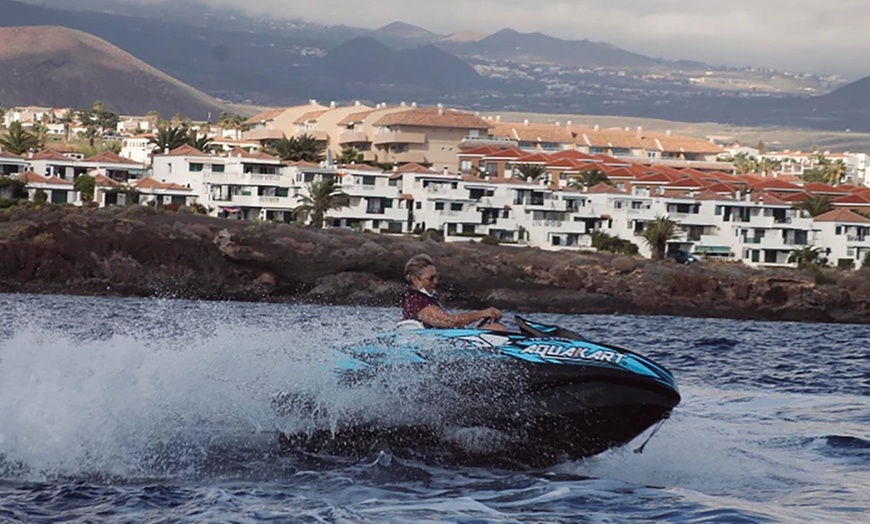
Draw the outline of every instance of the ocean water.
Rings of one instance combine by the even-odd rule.
[[[278,445],[278,431],[297,431],[341,417],[389,411],[393,417],[426,416],[426,408],[406,393],[425,383],[425,377],[404,377],[407,387],[391,392],[349,393],[335,384],[333,347],[366,339],[391,328],[398,311],[386,309],[49,296],[0,295],[0,522],[449,522],[453,523],[588,522],[870,522],[870,326],[861,326],[624,316],[526,315],[581,331],[591,339],[635,349],[671,369],[680,385],[683,401],[641,454],[633,453],[640,441],[592,458],[534,472],[436,465],[424,459],[411,460],[380,448],[361,461],[288,453]],[[330,408],[322,413],[280,414],[273,404],[278,392],[302,389]]]

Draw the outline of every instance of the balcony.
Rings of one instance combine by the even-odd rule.
[[[390,153],[382,154],[383,161],[401,163],[418,163],[423,164],[428,163],[424,151],[408,151],[401,153]]]
[[[362,131],[348,131],[340,134],[339,139],[339,144],[344,145],[344,144],[367,143],[370,141],[366,132]]]
[[[392,132],[384,132],[382,133],[376,133],[371,142],[376,146],[391,144],[426,144],[426,135],[422,133]]]

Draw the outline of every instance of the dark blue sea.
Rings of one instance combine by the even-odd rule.
[[[332,371],[337,358],[331,349],[391,329],[399,311],[387,309],[51,296],[0,295],[0,522],[247,522],[362,523],[741,522],[870,522],[870,326],[859,326],[626,316],[526,315],[574,329],[595,340],[633,349],[670,368],[680,385],[683,401],[641,454],[633,453],[640,441],[595,457],[534,472],[438,465],[423,459],[410,460],[382,448],[363,460],[345,461],[279,451],[277,432],[304,430],[309,421],[275,411],[275,394],[302,386],[330,405],[330,416],[361,415],[395,405],[394,417],[427,412],[412,396],[393,399],[340,390]]]

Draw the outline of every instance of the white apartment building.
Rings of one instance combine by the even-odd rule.
[[[294,218],[292,211],[298,206],[298,196],[302,185],[297,181],[296,170],[287,171],[279,158],[262,153],[250,153],[238,148],[224,155],[206,154],[186,144],[167,153],[154,155],[152,171],[154,180],[165,183],[171,183],[192,189],[197,196],[197,202],[205,207],[215,216],[248,220],[275,220],[289,222]]]
[[[823,249],[823,253],[833,265],[842,265],[860,267],[864,258],[870,251],[870,219],[846,209],[838,209],[814,218],[814,226],[818,231],[818,242],[815,246]]]

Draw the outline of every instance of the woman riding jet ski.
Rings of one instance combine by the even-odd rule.
[[[373,418],[357,417],[349,421],[330,421],[330,429],[285,434],[282,441],[290,447],[311,452],[363,456],[382,446],[396,453],[449,463],[500,465],[514,467],[543,467],[592,456],[627,443],[668,416],[681,399],[672,374],[649,359],[622,348],[595,343],[570,330],[516,317],[517,329],[509,330],[500,324],[476,328],[457,327],[476,320],[501,319],[501,313],[493,308],[455,315],[445,312],[434,296],[434,287],[423,286],[423,298],[410,295],[404,300],[402,329],[379,337],[375,341],[343,349],[345,357],[338,372],[342,385],[361,394],[377,391],[386,406]],[[424,265],[426,273],[412,275],[411,283],[429,281],[435,265]],[[390,397],[399,401],[388,405]]]

